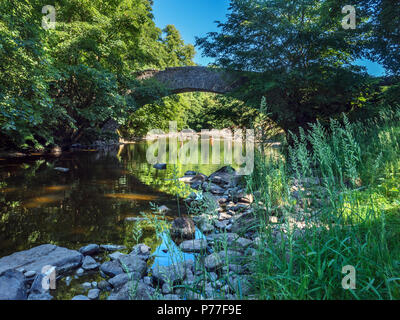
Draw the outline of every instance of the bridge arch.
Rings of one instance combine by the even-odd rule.
[[[223,69],[198,66],[188,66],[184,67],[179,67],[167,68],[161,71],[157,70],[148,70],[138,73],[137,80],[146,80],[151,79],[156,80],[165,86],[171,94],[176,94],[188,92],[208,92],[222,94],[228,93],[240,87],[247,81],[247,77],[242,72],[232,71],[228,71]]]

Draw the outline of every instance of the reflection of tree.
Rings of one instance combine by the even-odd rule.
[[[126,201],[104,197],[105,194],[116,193],[153,195],[159,198],[159,193],[142,182],[125,170],[124,164],[119,162],[115,157],[106,155],[94,161],[94,154],[83,154],[73,159],[60,159],[47,166],[42,163],[39,168],[33,164],[28,164],[25,169],[7,180],[7,184],[16,191],[8,194],[0,191],[0,256],[31,247],[43,243],[51,243],[77,248],[89,242],[102,243],[123,243],[131,247],[133,243],[131,231],[128,224],[124,221],[125,216],[139,213],[150,208],[147,201],[134,200]],[[61,199],[54,203],[39,203],[35,206],[24,207],[25,203],[41,197],[57,196]],[[52,167],[60,166],[72,169],[66,174],[57,172]],[[151,230],[144,230],[144,238],[149,242],[153,241]],[[14,202],[17,198],[21,202]]]

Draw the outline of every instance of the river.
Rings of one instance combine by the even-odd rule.
[[[149,214],[153,213],[150,203],[167,206],[170,210],[166,216],[168,220],[178,216],[177,194],[182,192],[173,177],[182,177],[187,170],[194,170],[209,175],[224,165],[214,164],[183,164],[179,162],[175,165],[168,165],[166,170],[157,170],[146,160],[146,152],[151,143],[145,141],[132,144],[117,146],[101,151],[89,150],[77,152],[65,153],[58,157],[46,157],[39,154],[24,159],[0,159],[0,257],[46,243],[51,243],[73,249],[77,249],[89,243],[108,244],[118,244],[131,247],[139,240],[153,248],[159,243],[151,226],[142,226],[142,239],[135,239],[131,233],[135,223],[132,218],[142,219],[141,213]],[[181,214],[185,214],[185,205],[181,201],[179,208]],[[68,172],[56,171],[56,167],[69,168]]]

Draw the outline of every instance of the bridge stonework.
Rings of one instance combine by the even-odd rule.
[[[167,68],[163,71],[153,70],[142,71],[137,77],[138,80],[154,79],[161,83],[173,94],[196,91],[217,93],[222,94],[228,93],[236,89],[245,83],[247,79],[241,72],[228,71],[222,69],[198,66],[189,66],[185,67],[179,67]]]

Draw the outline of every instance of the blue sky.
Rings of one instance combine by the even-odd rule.
[[[195,44],[195,37],[205,36],[208,32],[219,31],[214,20],[225,21],[229,5],[229,0],[154,0],[153,13],[155,17],[155,23],[159,28],[163,28],[169,24],[173,24],[180,32],[185,42]],[[375,75],[382,75],[384,70],[380,65],[367,61],[358,61],[357,64],[366,66],[369,73]],[[195,58],[195,62],[200,65],[206,65],[214,60],[201,56],[201,52],[196,48],[197,53]]]

